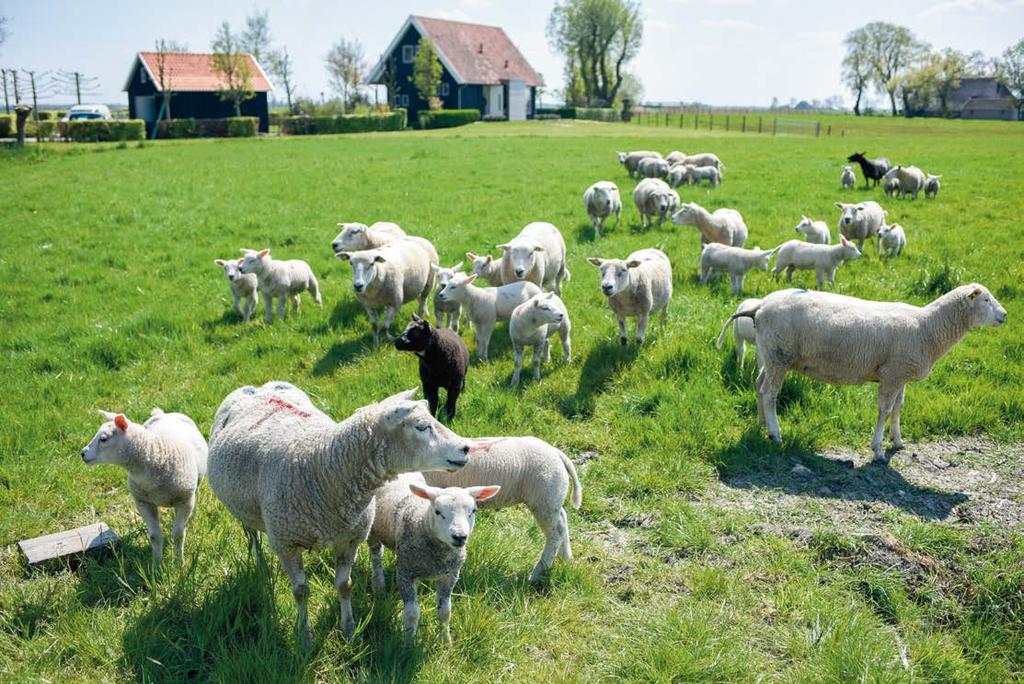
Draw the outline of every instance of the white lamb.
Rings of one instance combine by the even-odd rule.
[[[508,322],[515,307],[541,292],[540,288],[532,282],[523,281],[497,287],[479,288],[473,284],[478,276],[459,273],[454,275],[438,295],[441,301],[451,301],[458,302],[464,307],[466,315],[474,328],[477,344],[476,353],[478,360],[487,361],[489,343],[495,324],[501,321]]]
[[[674,163],[681,163],[698,167],[712,167],[716,168],[720,171],[724,172],[724,167],[717,155],[710,153],[698,153],[691,155],[685,155],[683,159]]]
[[[301,643],[310,644],[307,604],[309,588],[302,560],[302,551],[316,547],[330,547],[334,553],[335,584],[340,604],[342,633],[350,637],[356,629],[351,607],[351,569],[359,545],[367,539],[374,516],[373,498],[376,489],[402,472],[461,468],[468,460],[471,445],[432,417],[426,401],[412,401],[413,389],[360,409],[340,423],[310,405],[308,398],[298,404],[291,400],[302,391],[289,384],[274,382],[259,387],[242,387],[228,395],[217,410],[210,433],[209,480],[214,493],[244,528],[253,546],[258,548],[258,531],[263,531],[289,580],[297,609],[296,631]]]
[[[721,349],[729,326],[733,325],[733,336],[735,345],[737,364],[740,369],[744,368],[746,344],[756,345],[754,322],[752,318],[743,317],[741,318],[731,318],[727,320],[716,342],[716,348]],[[761,299],[751,298],[743,301],[736,309],[736,313],[756,307],[761,303]],[[756,357],[756,367],[760,370],[761,363]]]
[[[672,152],[665,156],[666,162],[667,160],[671,167],[680,164],[686,159],[686,155],[682,152],[677,150]]]
[[[318,305],[323,306],[317,279],[308,263],[298,259],[279,261],[273,260],[268,249],[258,251],[242,248],[243,257],[239,264],[242,274],[255,274],[258,280],[258,288],[264,299],[265,312],[264,319],[269,325],[273,320],[273,301],[277,299],[278,305],[277,310],[278,318],[285,318],[287,312],[286,301],[291,298],[293,314],[298,312],[301,292],[308,291]]]
[[[571,504],[574,509],[579,509],[582,502],[582,487],[573,463],[561,450],[535,437],[489,437],[472,439],[472,457],[466,467],[456,472],[424,472],[425,481],[434,486],[445,487],[470,487],[485,482],[501,486],[499,494],[480,506],[485,509],[498,509],[521,504],[527,506],[545,537],[544,548],[529,577],[530,582],[539,582],[551,566],[556,555],[568,560],[572,558],[567,517],[563,504],[572,484]]]
[[[876,237],[879,231],[884,224],[886,213],[875,201],[866,201],[856,204],[835,202],[835,206],[841,210],[839,225],[839,230],[842,236],[857,243],[858,250],[863,252],[863,244],[866,239]]]
[[[669,170],[669,162],[663,159],[654,157],[648,157],[641,160],[637,166],[638,176],[646,178],[660,178],[664,179],[668,174]]]
[[[642,159],[650,157],[660,158],[660,153],[653,151],[634,151],[629,153],[623,152],[617,152],[619,163],[625,167],[631,179],[636,176],[638,165]]]
[[[896,196],[900,191],[900,186],[899,179],[894,176],[892,177],[883,178],[883,191],[886,196],[892,198]]]
[[[826,222],[818,220],[813,220],[806,216],[802,216],[801,222],[796,226],[795,231],[803,235],[806,242],[817,244],[831,244],[831,234]]]
[[[550,337],[557,333],[560,338],[566,364],[570,363],[571,351],[571,324],[567,309],[561,299],[553,293],[535,295],[529,300],[517,306],[510,316],[509,331],[514,352],[514,370],[511,382],[512,387],[518,386],[525,347],[532,346],[534,350],[533,359],[534,381],[540,381],[542,360],[550,361]]]
[[[600,238],[600,230],[609,217],[614,213],[617,227],[621,217],[622,206],[619,189],[615,183],[608,181],[600,181],[590,186],[583,195],[585,209],[593,225],[596,238]]]
[[[851,189],[855,187],[856,181],[856,177],[852,167],[847,165],[843,167],[840,181],[841,183],[841,189]]]
[[[376,593],[384,593],[385,587],[382,558],[384,545],[396,553],[396,583],[404,605],[403,616],[404,636],[407,645],[414,645],[420,614],[416,583],[421,580],[437,580],[437,613],[444,641],[450,643],[451,595],[466,557],[466,544],[475,524],[477,505],[494,498],[501,488],[496,486],[456,487],[440,488],[428,486],[420,473],[405,473],[378,489],[375,498],[375,513],[368,541],[373,569],[372,587]]]
[[[665,181],[655,178],[645,178],[638,183],[633,194],[635,204],[645,227],[652,226],[652,217],[656,217],[658,226],[680,205],[679,195]]]
[[[941,186],[940,180],[943,175],[936,175],[928,174],[925,181],[925,195],[926,199],[932,199],[936,198]]]
[[[240,270],[241,260],[229,260],[217,259],[213,262],[223,269],[225,276],[229,283],[229,287],[232,297],[233,308],[242,318],[244,323],[248,321],[258,303],[257,278],[255,274],[243,274]],[[244,308],[240,305],[244,300]]]
[[[906,238],[904,230],[899,224],[894,223],[888,226],[883,227],[879,233],[879,241],[882,256],[895,257],[899,255],[906,244]]]
[[[757,305],[734,314],[732,318],[753,317],[760,361],[763,365],[757,379],[758,421],[766,424],[769,437],[781,445],[781,434],[775,404],[786,373],[791,369],[816,380],[833,384],[859,384],[878,381],[878,416],[871,446],[877,460],[887,459],[881,444],[886,421],[891,416],[890,433],[893,451],[901,449],[900,415],[907,383],[927,378],[934,364],[975,327],[1003,325],[1007,313],[987,289],[977,283],[956,288],[922,308],[901,303],[869,301],[835,294],[794,289],[772,292]]]
[[[407,236],[406,234],[397,224],[389,222],[378,222],[368,226],[362,223],[350,222],[337,224],[342,230],[331,243],[334,253],[344,251],[361,251],[380,247],[396,239]]]
[[[502,278],[504,285],[520,281],[528,281],[553,291],[561,297],[562,291],[562,281],[571,279],[566,262],[566,249],[563,237],[557,228],[552,224],[544,222],[534,222],[526,225],[512,241],[495,246],[504,251],[502,263]]]
[[[689,170],[693,167],[683,164],[676,164],[671,167],[665,180],[671,187],[676,188],[689,183]]]
[[[195,505],[196,490],[207,471],[208,446],[191,418],[181,413],[166,413],[155,407],[146,423],[140,425],[129,421],[123,414],[99,411],[108,422],[102,425],[92,440],[81,452],[83,461],[88,465],[101,464],[119,465],[128,471],[128,489],[139,513],[147,526],[154,564],[159,563],[163,555],[164,535],[160,525],[159,508],[173,507],[175,512],[172,533],[172,540],[178,561],[182,560],[187,524]]]
[[[815,270],[818,290],[823,287],[823,280],[827,278],[830,286],[834,286],[835,272],[845,260],[853,260],[861,258],[861,253],[853,243],[841,237],[839,245],[820,245],[797,240],[790,240],[777,247],[776,264],[772,274],[777,276],[785,269],[787,282],[791,282],[794,270]]]
[[[693,225],[701,232],[701,245],[714,242],[737,247],[743,247],[748,236],[748,230],[740,213],[733,209],[721,208],[712,213],[695,203],[688,203],[681,206],[677,212],[672,216],[672,223],[679,225]]]
[[[431,265],[436,277],[436,287],[434,292],[433,303],[436,320],[436,326],[440,328],[445,326],[458,333],[460,329],[461,305],[457,302],[449,302],[441,301],[439,297],[440,292],[456,273],[462,271],[462,261],[450,268],[441,268]]]
[[[708,180],[712,188],[717,188],[721,181],[721,174],[718,168],[714,166],[700,166],[686,165],[688,184],[699,186],[703,180]]]
[[[759,246],[751,250],[738,247],[733,247],[716,243],[707,243],[702,249],[700,260],[701,283],[705,285],[710,281],[712,275],[716,272],[729,273],[733,295],[741,294],[747,272],[754,269],[767,271],[770,259],[778,248],[771,250],[761,250]]]
[[[620,335],[620,341],[623,346],[627,345],[626,317],[637,317],[636,341],[643,345],[647,324],[651,314],[660,310],[662,327],[667,319],[667,308],[672,296],[672,269],[667,256],[658,249],[649,248],[633,252],[625,260],[591,258],[587,261],[601,270],[601,289],[617,319]]]
[[[502,277],[502,271],[504,260],[504,256],[495,259],[490,255],[479,256],[471,252],[466,252],[464,256],[472,262],[472,274],[476,275],[481,278],[490,286],[499,286],[504,284]]]
[[[887,172],[884,177],[885,182],[894,177],[898,179],[899,183],[899,192],[901,199],[910,193],[915,201],[920,191],[924,190],[926,180],[925,175],[917,166],[897,166]]]

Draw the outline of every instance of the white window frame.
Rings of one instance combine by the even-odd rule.
[[[402,63],[409,64],[414,62],[418,46],[414,45],[404,45],[402,48]]]
[[[445,97],[449,96],[450,92],[450,88],[448,82],[443,82],[438,85],[438,91],[437,93],[439,97]]]
[[[140,83],[143,84],[147,83],[147,74],[145,68],[143,67],[144,68],[140,68]]]
[[[405,94],[404,94],[400,96],[401,98],[401,104],[400,106],[408,108],[409,104],[409,95]]]

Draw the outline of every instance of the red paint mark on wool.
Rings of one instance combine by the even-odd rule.
[[[311,413],[303,410],[291,403],[275,397],[271,397],[266,401],[275,407],[272,410],[257,421],[253,427],[257,427],[272,416],[283,411],[288,411],[297,415],[302,418],[310,417]]]

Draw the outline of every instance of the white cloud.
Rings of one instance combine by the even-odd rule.
[[[659,30],[674,30],[678,29],[678,25],[672,22],[656,18],[650,19],[651,18],[645,20],[645,28],[649,28]]]
[[[467,12],[461,9],[439,9],[432,10],[427,16],[445,20],[467,22],[473,22],[474,20]]]
[[[926,9],[918,15],[923,18],[950,14],[973,13],[991,13],[1004,12],[1016,8],[1024,7],[1024,0],[945,0]]]
[[[748,33],[759,33],[765,30],[762,26],[745,20],[731,19],[704,19],[699,22],[703,27],[715,30],[721,30]]]

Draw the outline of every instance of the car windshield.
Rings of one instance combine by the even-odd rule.
[[[96,119],[100,119],[101,115],[97,113],[93,112],[74,112],[69,115],[69,120]]]

